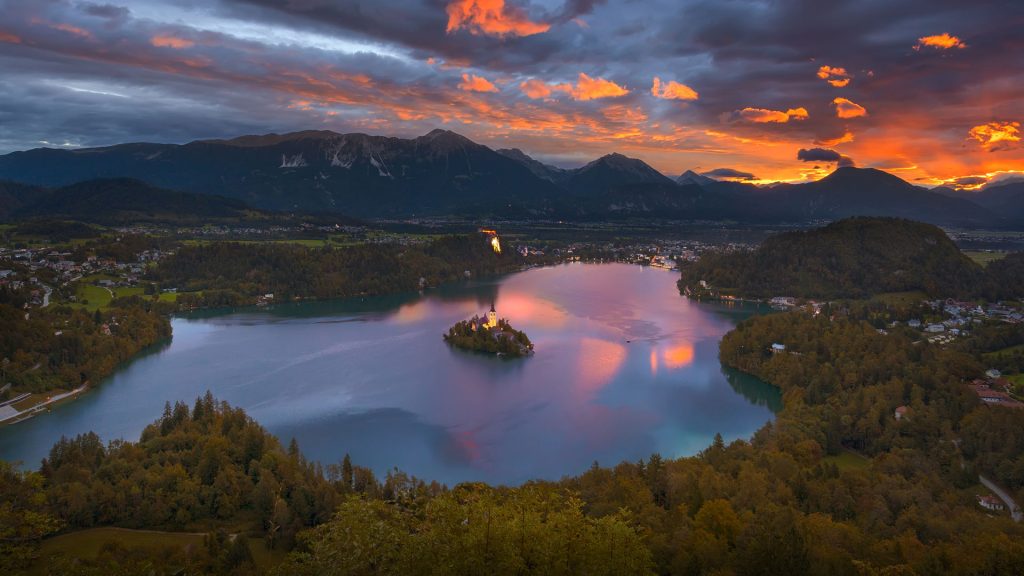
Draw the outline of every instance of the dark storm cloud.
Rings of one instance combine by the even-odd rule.
[[[837,162],[841,159],[841,155],[837,151],[820,148],[813,148],[811,149],[800,149],[797,154],[797,159],[806,162],[813,162],[817,161],[824,162]]]
[[[563,22],[570,21],[575,18],[589,14],[593,11],[595,7],[606,4],[608,0],[567,0],[556,16],[556,20]]]
[[[838,167],[849,166],[854,166],[853,160],[831,149],[817,148],[810,149],[802,149],[798,150],[797,159],[804,162],[836,162]]]
[[[719,168],[700,173],[703,176],[718,179],[728,179],[749,180],[753,180],[757,179],[754,174],[730,168]]]
[[[130,14],[130,10],[123,6],[118,6],[107,4],[97,4],[89,2],[82,2],[79,5],[84,13],[93,16],[110,19],[122,19],[127,18]]]
[[[544,32],[524,36],[487,34],[463,28],[447,32],[449,0],[0,0],[0,149],[9,150],[42,141],[93,144],[129,139],[171,141],[230,136],[232,130],[252,132],[316,127],[412,135],[442,124],[485,142],[520,146],[541,156],[580,159],[616,149],[646,158],[670,173],[692,165],[729,165],[770,178],[798,178],[807,167],[794,160],[790,150],[818,146],[835,151],[837,164],[852,155],[867,166],[888,162],[918,177],[975,175],[1010,169],[1024,154],[1020,147],[992,154],[966,135],[973,126],[1024,120],[1024,40],[1019,33],[1024,7],[1020,1],[872,0],[839,3],[804,0],[658,0],[611,2],[596,0],[506,0],[505,4],[530,22],[551,26]],[[622,86],[627,94],[586,101],[571,96],[581,73]],[[701,97],[689,102],[660,100],[650,94],[654,77],[691,86]],[[807,118],[788,122],[735,122],[744,109],[771,111],[807,110]],[[920,38],[945,33],[959,37],[967,48],[914,50]],[[839,119],[832,101],[841,96],[871,110],[866,117]],[[464,74],[488,80],[498,91],[468,94],[458,90]],[[818,76],[820,67],[844,68],[850,82],[834,87]],[[547,97],[529,98],[520,86],[531,80],[556,88]]]
[[[951,184],[957,187],[973,187],[988,183],[988,178],[971,176],[973,177],[963,177],[955,179]]]

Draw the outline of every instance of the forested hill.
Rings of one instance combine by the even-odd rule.
[[[210,194],[205,195],[162,189],[133,178],[105,178],[85,181],[55,189],[33,188],[0,182],[0,193],[7,191],[9,199],[0,198],[0,218],[22,219],[33,218],[66,218],[90,222],[117,224],[144,222],[173,222],[177,223],[235,221],[268,217],[248,207],[244,202]]]
[[[312,248],[296,245],[268,243],[253,245],[224,242],[182,248],[150,271],[149,278],[164,288],[175,288],[184,293],[178,296],[179,306],[196,307],[252,304],[259,295],[273,292],[276,301],[337,298],[410,291],[464,279],[467,271],[474,278],[519,270],[527,261],[515,251],[493,252],[488,234],[471,234],[439,237],[426,244],[407,246],[396,244],[366,244],[341,248]]]
[[[822,228],[783,233],[768,239],[755,251],[705,254],[698,262],[683,267],[679,288],[697,290],[703,280],[717,293],[757,298],[784,296],[807,298],[853,298],[888,292],[921,291],[936,297],[1001,296],[1003,291],[1013,288],[995,281],[991,274],[962,254],[956,245],[936,226],[902,219],[857,217],[835,222]]]

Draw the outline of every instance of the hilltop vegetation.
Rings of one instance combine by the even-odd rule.
[[[850,218],[816,229],[783,233],[769,238],[754,251],[706,254],[697,262],[683,266],[680,289],[700,290],[700,281],[707,281],[713,291],[723,294],[757,298],[788,296],[803,298],[865,298],[877,293],[919,291],[935,297],[987,297],[993,299],[1019,293],[1024,271],[1024,259],[1019,255],[1008,256],[1005,262],[994,263],[986,271],[963,254],[941,229],[928,224],[889,218]]]
[[[257,295],[273,293],[277,302],[299,298],[334,298],[415,290],[465,278],[466,270],[475,277],[513,271],[523,265],[524,260],[514,252],[494,253],[485,235],[474,234],[465,236],[444,236],[423,245],[367,244],[341,248],[310,248],[296,245],[267,243],[255,245],[224,242],[181,248],[174,256],[162,261],[149,278],[164,287],[175,287],[181,292],[202,292],[201,296],[182,293],[178,302],[184,306],[230,305],[252,303]]]
[[[957,395],[946,376],[930,370],[934,350],[902,367],[906,352],[901,352],[875,376],[863,356],[879,344],[853,319],[817,341],[834,357],[857,340],[834,397],[814,400],[798,383],[787,389],[786,405],[779,417],[748,440],[724,444],[719,437],[698,456],[669,460],[656,456],[606,469],[596,465],[580,476],[507,488],[465,483],[450,490],[394,471],[383,480],[346,460],[325,470],[304,460],[294,443],[287,450],[241,412],[207,396],[190,407],[178,403],[144,431],[139,442],[115,442],[105,447],[93,434],[59,442],[38,473],[4,473],[1,512],[26,539],[0,541],[0,567],[15,571],[31,564],[39,538],[58,529],[107,524],[211,531],[209,552],[178,549],[161,558],[127,545],[87,561],[63,564],[63,574],[199,574],[260,573],[219,532],[225,528],[294,551],[275,574],[722,574],[851,576],[905,574],[1011,574],[1024,570],[1024,529],[1007,518],[989,516],[976,507],[972,490],[973,456],[964,470],[949,436],[957,420],[943,421],[945,414],[989,415]],[[862,465],[838,468],[832,455],[857,444],[858,429],[865,433],[864,451],[877,455]],[[742,337],[758,345],[776,336],[774,329],[799,320],[783,314],[768,327],[749,326]],[[891,404],[908,401],[912,419],[891,425]],[[1020,413],[992,412],[1020,430]],[[903,376],[918,369],[928,373],[915,381],[903,381]],[[940,369],[955,367],[958,360],[938,358]],[[977,451],[985,439],[964,439]]]
[[[133,178],[108,178],[88,180],[53,189],[37,188],[0,182],[0,219],[69,219],[113,225],[145,223],[207,224],[211,223],[268,220],[270,216],[250,208],[241,201],[210,194],[198,194],[162,189]]]
[[[71,389],[87,382],[96,383],[143,349],[171,337],[171,328],[165,312],[148,305],[123,305],[92,313],[63,306],[53,306],[28,312],[21,308],[13,294],[3,291],[0,295],[0,339],[0,356],[3,360],[0,373],[5,383],[13,384],[10,393],[39,392],[60,388]]]

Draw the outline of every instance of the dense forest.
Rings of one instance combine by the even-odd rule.
[[[801,388],[788,389],[784,411],[749,441],[716,442],[696,456],[674,460],[652,457],[607,468],[596,465],[582,475],[555,482],[531,482],[513,489],[466,483],[449,489],[392,471],[382,480],[347,460],[323,469],[306,461],[294,442],[286,449],[243,413],[206,395],[190,406],[176,403],[143,432],[139,442],[102,443],[92,434],[57,443],[39,472],[18,472],[0,465],[0,568],[10,573],[41,564],[60,574],[251,574],[260,572],[236,543],[241,536],[293,551],[273,574],[776,574],[837,576],[937,574],[1018,574],[1024,572],[1024,529],[1005,516],[987,516],[974,502],[970,469],[961,468],[955,446],[945,440],[954,424],[932,421],[933,414],[964,409],[972,417],[992,414],[1019,430],[1022,426],[1006,411],[993,411],[922,389],[928,384],[910,383],[912,418],[889,430],[891,382],[864,386],[866,418],[848,421],[841,405],[805,402]],[[40,537],[98,524],[209,531],[205,548],[168,550],[161,556],[114,543],[83,559],[37,558]],[[861,425],[883,438],[864,449],[877,455],[857,465],[844,464],[829,455],[851,445]],[[238,537],[224,537],[224,526],[232,526]],[[749,325],[745,332],[760,333],[762,327]]]
[[[754,298],[785,296],[804,298],[862,298],[881,293],[919,291],[935,297],[952,297],[997,299],[1017,295],[1024,280],[1024,254],[1013,254],[985,269],[965,257],[942,230],[932,225],[898,219],[861,217],[842,220],[817,229],[782,233],[767,239],[755,250],[704,254],[700,261],[683,265],[679,289],[701,292],[700,283],[705,281],[714,293]]]
[[[1024,329],[1018,326],[992,326],[977,330],[979,335],[955,346],[940,346],[917,340],[920,336],[910,329],[898,329],[882,334],[858,313],[856,305],[849,316],[812,315],[796,312],[758,317],[746,321],[724,337],[720,349],[723,363],[753,374],[783,389],[788,413],[800,408],[805,427],[819,421],[817,441],[829,452],[849,448],[871,456],[901,450],[917,450],[946,466],[946,477],[962,483],[977,469],[1011,490],[1017,498],[1024,501],[1024,411],[982,404],[966,384],[979,377],[988,365],[981,362],[987,351],[1004,343],[998,334],[1015,333],[1017,338],[1024,336]],[[900,405],[907,408],[907,417],[897,419],[893,414]],[[784,344],[785,351],[771,351],[774,343]]]
[[[121,364],[145,348],[171,337],[171,328],[166,313],[150,303],[136,302],[132,303],[122,302],[117,306],[101,311],[89,312],[64,306],[53,306],[26,311],[17,304],[16,297],[0,295],[0,346],[0,379],[13,385],[5,394],[74,388],[86,382],[97,382],[111,373]]]
[[[531,354],[533,350],[533,344],[525,333],[515,329],[504,318],[498,319],[496,328],[484,328],[487,319],[476,317],[469,320],[461,321],[450,327],[448,333],[442,335],[445,341],[456,347],[468,350],[502,355],[512,357],[519,357]]]
[[[263,243],[259,244],[217,243],[182,248],[152,271],[150,278],[164,288],[173,288],[195,294],[180,294],[179,301],[184,307],[252,303],[257,296],[270,293],[279,301],[307,298],[323,299],[415,290],[463,279],[467,271],[474,277],[518,270],[526,261],[511,250],[496,254],[491,248],[488,235],[444,236],[422,245],[368,244],[338,248],[331,247],[313,248],[290,244]]]

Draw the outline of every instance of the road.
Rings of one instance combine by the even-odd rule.
[[[1007,493],[1001,488],[983,476],[979,475],[979,479],[982,484],[998,496],[1005,504],[1010,511],[1012,517],[1015,522],[1020,522],[1024,519],[1024,515],[1009,494]]]

